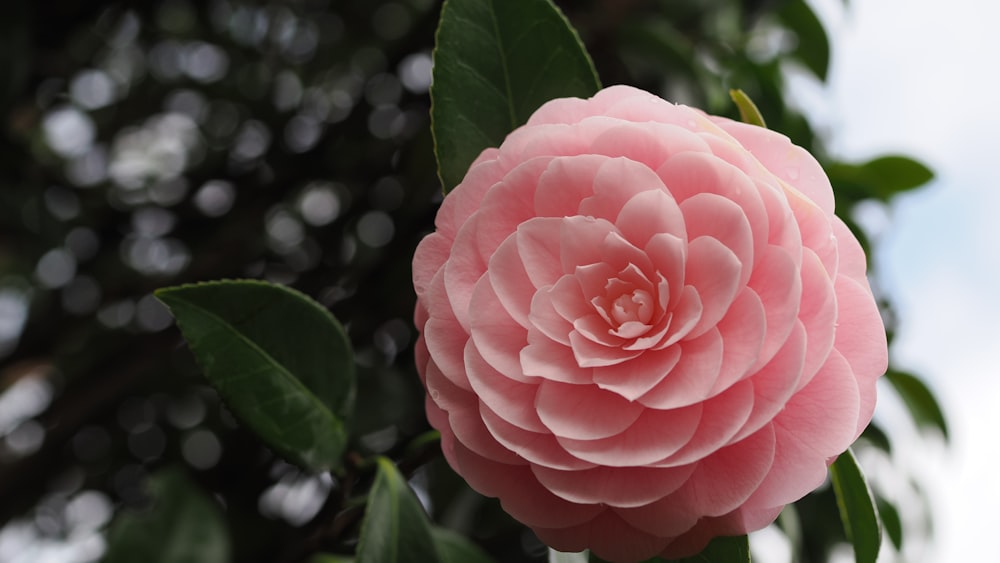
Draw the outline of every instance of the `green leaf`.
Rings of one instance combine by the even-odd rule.
[[[307,470],[318,472],[338,468],[347,439],[344,421],[349,417],[354,395],[354,362],[349,340],[337,320],[319,304],[298,292],[286,287],[258,281],[242,280],[212,282],[161,289],[155,294],[172,312],[184,337],[208,379],[238,417],[277,453]]]
[[[883,526],[886,533],[897,550],[902,550],[903,532],[901,519],[898,511],[894,504],[880,496],[876,496],[876,503]]]
[[[932,427],[938,429],[946,440],[949,438],[948,426],[942,410],[934,395],[922,380],[912,374],[891,369],[885,376],[903,400],[917,425],[922,428]]]
[[[231,546],[224,518],[216,502],[197,488],[182,471],[168,468],[150,477],[148,484],[152,498],[152,506],[144,511],[126,511],[119,514],[113,522],[108,533],[108,547],[103,560],[106,563],[128,563],[139,561],[150,563],[215,563],[227,561],[231,556]]]
[[[830,467],[832,482],[846,536],[853,543],[856,563],[875,563],[881,543],[882,531],[876,505],[872,493],[852,451],[848,448]]]
[[[678,563],[751,563],[748,535],[732,537],[718,537],[712,540],[704,550],[696,555],[678,560],[669,560]]]
[[[933,179],[934,174],[927,166],[911,158],[895,155],[887,155],[859,164],[834,163],[827,166],[827,171],[835,188],[848,190],[858,199],[872,197],[887,201],[898,193],[916,188]]]
[[[431,531],[436,549],[440,556],[442,563],[494,563],[493,559],[477,545],[464,536],[452,530],[435,525]]]
[[[807,2],[803,0],[793,0],[787,3],[778,11],[778,15],[788,28],[795,32],[798,40],[798,45],[793,55],[799,59],[821,80],[825,81],[828,73],[830,54],[830,49],[828,36],[821,22]]]
[[[436,37],[432,85],[430,89],[432,128],[439,174],[446,193],[459,184],[471,164],[485,148],[498,146],[509,132],[526,122],[529,116],[546,101],[561,97],[589,97],[599,90],[600,83],[592,63],[576,32],[551,0],[447,0],[443,6]]]
[[[761,127],[766,128],[766,123],[758,108],[750,98],[743,90],[737,89],[730,89],[730,96],[733,101],[738,107],[741,119],[745,123]]]
[[[370,491],[357,550],[357,563],[444,562],[437,552],[429,520],[418,499],[391,461],[380,456],[377,460],[378,471],[373,485]]]
[[[320,553],[314,555],[308,559],[308,563],[355,563],[355,558],[346,556],[332,554]]]

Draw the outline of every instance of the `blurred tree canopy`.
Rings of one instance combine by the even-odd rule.
[[[409,263],[418,240],[429,231],[441,196],[429,130],[431,56],[440,3],[435,0],[92,0],[10,0],[1,19],[0,150],[0,561],[90,561],[107,550],[106,529],[115,515],[150,504],[146,478],[164,468],[183,468],[153,482],[155,491],[200,490],[226,509],[214,518],[235,561],[302,561],[318,550],[349,554],[358,533],[357,492],[371,485],[374,470],[359,461],[377,453],[396,459],[438,523],[471,537],[498,561],[545,560],[546,552],[536,538],[451,473],[432,447],[411,447],[411,441],[429,429],[423,415],[423,392],[413,366],[412,290]],[[770,125],[825,160],[838,192],[838,210],[858,233],[850,212],[859,202],[884,201],[929,179],[930,171],[904,157],[881,163],[832,163],[805,115],[784,99],[789,71],[825,80],[830,46],[822,25],[804,0],[568,0],[558,3],[579,31],[605,84],[628,83],[716,114],[737,116],[727,90],[740,87],[753,98]],[[344,323],[358,356],[358,398],[350,448],[356,463],[341,474],[308,475],[279,459],[237,423],[199,373],[164,307],[151,294],[158,287],[220,278],[260,278],[292,286],[322,302]],[[805,499],[792,519],[811,531],[795,551],[805,561],[822,561],[843,537],[829,487]],[[869,441],[889,454],[889,440],[875,427]],[[896,512],[889,498],[882,516]]]

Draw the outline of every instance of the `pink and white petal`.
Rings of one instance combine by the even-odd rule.
[[[652,264],[645,252],[641,250],[624,238],[618,232],[609,232],[600,247],[602,261],[618,272],[637,270],[643,274],[648,284],[652,285],[649,280],[655,279]]]
[[[469,406],[448,412],[449,424],[457,440],[471,451],[484,458],[503,464],[520,464],[524,461],[516,454],[499,443],[487,429],[479,412],[478,401]]]
[[[429,395],[436,405],[446,412],[450,412],[462,409],[467,409],[472,405],[477,405],[479,401],[474,391],[464,389],[456,385],[443,375],[435,362],[431,361],[426,364],[425,375],[425,386]]]
[[[838,274],[846,276],[860,283],[865,287],[869,287],[866,275],[867,267],[867,260],[863,249],[855,236],[839,217],[835,217],[831,222],[833,234],[836,238],[839,249]]]
[[[838,243],[833,233],[831,224],[828,216],[812,202],[793,192],[788,198],[790,207],[798,224],[803,247],[812,250],[820,259],[829,276],[834,276],[838,270]]]
[[[817,456],[825,460],[844,452],[854,439],[860,405],[858,385],[848,363],[840,354],[834,352],[810,383],[794,395],[775,419],[776,430],[781,429],[801,440],[814,450]]]
[[[607,244],[606,239],[610,236],[618,236],[614,225],[606,219],[597,218],[586,216],[575,216],[562,219],[559,237],[560,253],[560,262],[564,272],[573,272],[577,267],[598,263],[604,261],[603,249]]]
[[[626,240],[638,248],[645,248],[653,236],[659,234],[668,234],[679,238],[685,235],[685,217],[680,208],[669,194],[661,190],[649,190],[635,195],[623,206],[615,221],[616,226]]]
[[[741,272],[743,267],[736,254],[717,239],[705,236],[689,241],[685,276],[686,284],[696,290],[701,300],[702,310],[699,320],[689,332],[686,338],[697,337],[715,326],[724,316],[732,304],[739,290],[743,287],[741,283]]]
[[[580,135],[575,126],[565,123],[541,124],[533,127],[523,127],[513,130],[502,143],[499,160],[502,165],[508,168],[514,168],[520,163],[539,157],[552,157],[571,156],[588,153],[590,138]]]
[[[492,286],[499,301],[512,318],[525,329],[531,325],[528,319],[532,298],[537,290],[526,273],[524,265],[518,252],[516,235],[512,235],[505,240],[490,259],[487,273],[489,282]]]
[[[584,524],[571,528],[533,528],[536,535],[547,545],[559,551],[574,552],[589,548],[592,553],[607,561],[643,561],[654,556],[665,548],[669,540],[642,532],[627,523],[610,510],[605,510],[594,519]]]
[[[711,394],[717,393],[728,388],[751,373],[750,369],[757,362],[766,333],[766,313],[760,298],[752,289],[743,288],[717,327],[723,339],[722,364],[719,371],[719,375]]]
[[[486,194],[474,218],[478,222],[475,233],[475,245],[484,262],[488,262],[500,244],[516,231],[519,225],[535,217],[534,208],[534,192],[539,178],[550,162],[551,158],[535,158],[521,163],[512,170]],[[489,218],[484,221],[479,218]]]
[[[463,389],[471,390],[471,386],[468,381],[464,364],[464,350],[469,337],[454,318],[441,317],[437,318],[432,317],[424,326],[423,334],[430,356],[435,364],[440,368],[442,374],[446,377],[455,385]]]
[[[594,308],[589,302],[589,298],[585,296],[582,290],[580,281],[576,276],[566,275],[561,278],[550,288],[541,291],[547,293],[553,307],[566,320],[572,323],[575,319],[594,313]]]
[[[734,253],[741,266],[739,274],[739,286],[746,285],[749,279],[755,263],[754,249],[755,245],[754,234],[748,219],[743,210],[734,202],[720,195],[705,193],[694,195],[683,202],[680,207],[684,216],[688,240],[692,241],[704,236],[717,240]]]
[[[535,293],[532,299],[528,317],[529,331],[537,331],[550,339],[559,343],[564,346],[570,346],[570,335],[574,330],[572,322],[568,320],[557,310],[553,301],[554,294],[546,288]]]
[[[578,440],[598,440],[614,436],[631,426],[643,414],[644,408],[640,405],[632,403],[611,392],[603,390],[593,385],[575,385],[552,381],[542,381],[535,401],[539,417],[545,426],[557,437]]]
[[[646,395],[649,390],[662,384],[665,378],[674,379],[675,366],[682,357],[680,346],[674,346],[661,350],[650,350],[631,360],[615,366],[594,368],[594,376],[593,381],[601,388],[613,392],[630,401],[634,401],[640,397]]]
[[[623,348],[603,345],[593,341],[575,330],[570,333],[569,337],[576,365],[583,368],[593,368],[605,366],[614,366],[635,358],[643,354],[643,350],[627,350]]]
[[[846,276],[837,276],[834,287],[837,296],[839,325],[837,329],[834,346],[847,360],[859,380],[876,378],[885,372],[888,362],[885,331],[878,309],[868,288]]]
[[[510,316],[500,303],[491,285],[484,279],[482,283],[478,284],[471,302],[476,314],[472,319],[471,338],[475,343],[478,350],[487,363],[508,377],[518,380],[524,380],[520,362],[520,352],[527,344],[527,331]],[[465,352],[463,347],[463,363]]]
[[[799,319],[803,324],[808,335],[805,362],[803,369],[803,376],[798,385],[799,388],[804,387],[826,360],[833,348],[838,316],[838,306],[833,284],[818,257],[811,251],[807,249],[803,251],[803,261],[801,274],[803,287],[801,307],[799,313]]]
[[[875,408],[876,396],[875,384],[877,379],[884,374],[888,366],[888,356],[885,331],[882,320],[867,284],[862,284],[849,277],[841,275],[836,278],[834,289],[837,295],[839,325],[835,336],[834,347],[848,362],[859,387],[860,395],[859,416],[854,437],[860,434],[870,421]]]
[[[496,412],[501,414],[504,419],[524,429],[537,432],[546,431],[534,407],[537,385],[510,379],[496,370],[483,359],[474,343],[470,341],[465,351],[465,360],[468,378],[473,390],[480,400]]]
[[[475,245],[476,231],[478,224],[477,218],[472,218],[460,229],[448,260],[443,267],[445,292],[448,302],[450,302],[456,318],[465,330],[468,331],[470,319],[469,304],[476,284],[486,271],[487,262],[479,253]]]
[[[601,466],[577,471],[559,470],[543,467],[533,466],[532,470],[541,484],[558,496],[572,502],[584,504],[605,504],[609,506],[625,508],[646,505],[672,493],[685,484],[694,471],[694,466],[667,468],[631,467],[610,468]]]
[[[620,347],[629,342],[631,338],[617,330],[612,329],[609,325],[607,320],[599,314],[592,312],[584,316],[573,321],[573,327],[576,332],[598,344],[609,347]],[[621,326],[625,327],[626,323]]]
[[[547,218],[538,217],[525,222],[517,227],[517,248],[527,275],[536,288],[542,288],[554,284],[564,273],[561,267],[559,241],[562,218]]]
[[[681,291],[681,295],[677,303],[670,312],[670,327],[664,340],[653,348],[661,349],[674,344],[689,335],[692,330],[702,317],[703,311],[703,306],[701,298],[696,288],[690,285],[685,285]]]
[[[579,470],[593,468],[595,464],[583,461],[571,455],[557,442],[555,437],[546,430],[542,432],[535,432],[520,427],[503,418],[483,403],[479,411],[487,428],[496,440],[507,448],[532,464],[560,470]]]
[[[754,401],[752,384],[748,381],[741,381],[703,403],[703,414],[697,430],[690,440],[679,450],[667,458],[652,465],[659,467],[669,467],[694,463],[711,454],[720,448],[732,442],[733,438],[745,424],[753,408]]]
[[[795,393],[804,362],[807,336],[801,323],[797,322],[795,327],[782,347],[764,367],[745,380],[754,383],[754,406],[753,411],[744,426],[734,439],[740,441],[773,420],[775,416],[785,408],[788,400]]]
[[[454,457],[457,464],[456,471],[464,477],[471,487],[486,496],[498,497],[505,511],[519,521],[531,527],[553,527],[557,528],[573,526],[589,521],[605,508],[594,505],[582,505],[566,501],[556,496],[543,487],[534,476],[528,465],[506,465],[484,458],[473,452],[457,441],[454,448]]]
[[[795,145],[785,136],[771,130],[722,118],[712,118],[716,123],[734,137],[760,161],[766,168],[817,204],[826,214],[832,216],[834,211],[834,194],[828,178],[816,159],[804,149]]]
[[[628,122],[610,128],[592,141],[590,148],[593,152],[611,157],[624,157],[642,164],[653,170],[657,169],[670,155],[685,151],[693,151],[708,152],[708,147],[700,137],[689,130],[672,124],[658,123],[652,120],[644,120],[640,123]]]
[[[678,203],[683,203],[686,199],[699,194],[709,193],[727,196],[747,190],[753,190],[753,185],[749,177],[736,167],[709,153],[683,152],[674,155],[657,169],[657,174]]]
[[[437,233],[432,233],[421,240],[416,249],[412,263],[414,288],[418,297],[423,296],[431,282],[433,278],[446,262],[450,254],[452,241]]]
[[[802,282],[800,272],[795,259],[784,249],[774,246],[769,246],[754,272],[748,285],[757,295],[763,304],[767,319],[765,338],[755,367],[759,367],[768,362],[783,344],[797,321],[802,295]]]
[[[491,147],[484,150],[471,165],[463,180],[442,203],[436,216],[435,223],[438,233],[452,240],[456,237],[458,231],[468,218],[478,210],[485,195],[503,176],[506,171],[502,168],[497,160],[499,156],[499,150]]]
[[[660,233],[652,236],[644,249],[654,268],[668,283],[669,295],[669,304],[662,304],[664,308],[675,306],[680,298],[681,292],[685,284],[684,273],[687,256],[687,241],[686,236],[680,237],[664,233]]]
[[[779,186],[765,182],[761,179],[757,178],[754,183],[764,205],[769,219],[768,242],[772,245],[784,248],[790,253],[798,265],[802,244],[802,238],[799,231],[799,227],[791,210],[785,193]]]
[[[679,495],[674,493],[646,505],[628,508],[615,508],[614,511],[628,524],[646,533],[656,536],[670,539],[681,535],[690,530],[703,515],[698,512],[696,508],[678,501]]]
[[[775,453],[775,433],[768,425],[742,440],[719,450],[698,462],[697,468],[688,481],[678,492],[678,501],[687,505],[696,507],[697,511],[706,516],[721,516],[735,510],[750,497],[766,477],[772,465]]]
[[[661,379],[637,400],[645,406],[662,410],[683,407],[702,401],[708,397],[715,384],[723,359],[723,340],[718,330],[713,328],[697,338],[683,341],[665,349],[664,351],[674,351],[678,360],[666,377]]]
[[[644,409],[636,421],[624,431],[604,439],[583,440],[557,436],[559,443],[575,456],[592,463],[614,467],[649,465],[667,458],[684,446],[694,436],[702,415],[703,408],[701,403],[687,407],[664,411],[653,409]]]
[[[535,192],[534,209],[538,217],[555,217],[559,218],[577,215],[581,201],[593,195],[593,184],[596,173],[607,157],[597,155],[588,154],[572,157],[553,158],[538,180],[538,184]]]
[[[641,192],[651,190],[666,191],[663,182],[651,169],[640,163],[623,158],[612,158],[603,163],[594,179],[594,195],[582,201],[579,214],[612,220],[616,219],[624,206],[633,196]]]
[[[619,101],[634,98],[644,98],[652,95],[637,88],[621,85],[614,85],[598,91],[593,97],[585,99],[575,98],[558,98],[546,102],[531,115],[527,123],[530,126],[547,123],[575,123],[590,116],[604,114],[607,109]]]
[[[571,348],[548,338],[539,332],[532,330],[528,336],[528,346],[520,351],[520,361],[523,374],[537,384],[541,379],[573,384],[590,384],[593,380],[593,368],[579,366]]]

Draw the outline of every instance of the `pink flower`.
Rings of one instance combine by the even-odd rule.
[[[883,325],[865,275],[866,260],[858,241],[835,215],[832,187],[816,160],[776,132],[707,115],[629,87],[615,85],[587,100],[561,99],[548,102],[498,148],[486,149],[439,209],[435,232],[421,241],[414,259],[418,369],[428,392],[425,408],[451,466],[482,494],[498,497],[507,512],[533,529],[544,542],[561,551],[590,550],[615,562],[692,555],[717,535],[741,535],[772,523],[784,505],[800,498],[823,482],[828,464],[856,439],[873,415],[876,381],[888,364]]]

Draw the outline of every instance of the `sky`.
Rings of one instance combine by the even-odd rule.
[[[879,229],[875,254],[878,285],[884,288],[899,309],[900,329],[890,353],[895,363],[923,375],[944,405],[953,434],[948,446],[917,440],[915,432],[900,431],[911,438],[896,460],[914,470],[926,485],[936,509],[933,542],[914,555],[916,561],[985,561],[995,556],[995,507],[1000,501],[1000,485],[995,472],[1000,463],[1000,443],[994,430],[1000,428],[1000,381],[995,351],[1000,330],[1000,223],[995,216],[1000,207],[1000,144],[993,137],[992,127],[1000,127],[1000,76],[994,71],[1000,48],[1000,3],[965,0],[936,1],[924,0],[812,0],[832,35],[831,74],[822,96],[809,96],[819,122],[828,130],[833,154],[860,161],[885,153],[901,153],[920,158],[936,171],[936,180],[919,190],[899,197],[885,214],[871,213],[870,223]],[[882,394],[881,414],[891,419],[900,410],[888,390]]]

